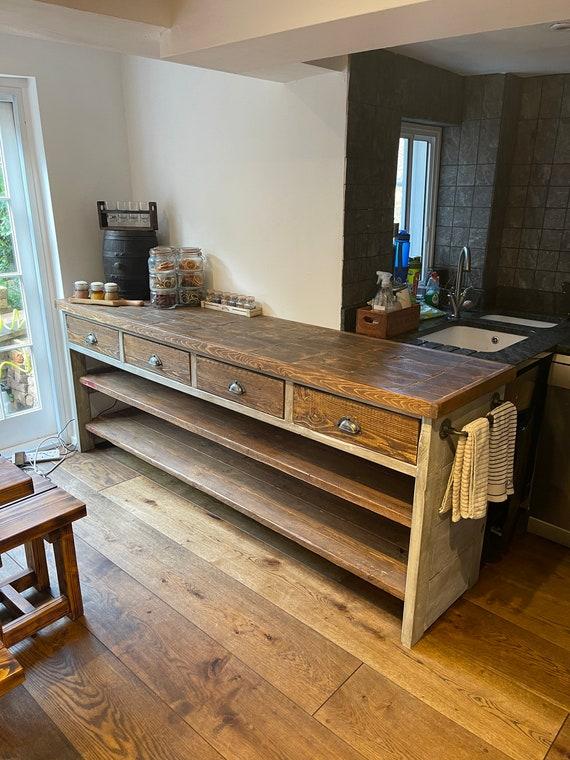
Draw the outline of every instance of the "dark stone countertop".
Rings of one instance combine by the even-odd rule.
[[[422,321],[418,330],[395,337],[396,341],[425,347],[440,351],[451,352],[497,362],[518,365],[542,353],[558,353],[570,355],[570,319],[542,315],[528,314],[500,311],[502,315],[557,323],[555,327],[542,328],[480,319],[486,314],[496,314],[499,310],[487,310],[480,312],[465,312],[459,321],[448,320],[446,316]],[[500,331],[529,337],[525,340],[496,352],[483,352],[443,345],[429,340],[429,334],[456,325],[469,326],[496,332]]]

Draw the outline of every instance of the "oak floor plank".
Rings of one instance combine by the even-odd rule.
[[[123,463],[151,481],[164,487],[170,494],[174,493],[194,505],[200,507],[210,515],[223,521],[223,523],[238,528],[239,535],[243,537],[244,533],[269,545],[294,558],[302,558],[303,562],[318,570],[321,574],[339,580],[353,576],[348,571],[305,549],[298,544],[268,528],[217,500],[205,493],[200,491],[118,447],[112,447],[107,451],[110,457]],[[72,469],[67,471],[75,475]]]
[[[508,760],[506,755],[456,724],[367,666],[363,664],[320,709],[314,716],[370,760],[385,758],[404,760],[475,760],[482,758],[497,760]],[[411,726],[403,716],[413,716]]]
[[[79,760],[81,756],[51,719],[41,708],[22,685],[3,698],[0,704],[0,757],[4,760],[71,760]]]
[[[570,716],[568,716],[558,735],[555,740],[548,753],[545,760],[570,760]]]
[[[490,572],[483,574],[476,586],[464,595],[469,601],[506,620],[570,652],[570,599],[553,596],[514,581],[498,576],[493,577]]]
[[[527,534],[515,542],[510,551],[500,562],[484,567],[477,585],[465,594],[465,598],[495,614],[553,643],[570,651],[570,553],[567,549],[540,537]]]
[[[440,620],[432,626],[430,633],[430,643],[443,649],[454,650],[455,654],[472,661],[484,668],[494,670],[529,690],[569,711],[570,707],[570,652],[535,635],[461,598]],[[418,649],[422,647],[420,641]]]
[[[493,670],[484,668],[470,657],[466,658],[435,642],[432,646],[430,631],[414,651],[403,650],[399,644],[401,606],[397,601],[364,583],[352,578],[340,583],[326,572],[327,563],[314,564],[314,555],[299,548],[211,500],[203,501],[200,493],[116,449],[110,449],[109,454],[175,492],[207,510],[215,523],[235,532],[238,525],[242,531],[241,550],[235,539],[228,541],[227,556],[216,560],[216,566],[340,646],[434,709],[516,760],[542,760],[566,717],[566,711]],[[124,530],[129,530],[133,518],[126,514],[123,522]],[[121,546],[113,549],[120,558]],[[113,542],[111,530],[105,540]],[[143,560],[136,567],[144,568]],[[88,525],[89,517],[81,523]]]
[[[72,493],[81,493],[89,503],[89,518],[77,524],[76,533],[214,638],[310,713],[314,712],[330,695],[361,663],[358,659],[290,615],[154,529],[129,515],[125,522],[125,511],[103,496],[91,490],[63,471],[58,477]]]
[[[103,760],[119,757],[140,760],[186,760],[190,756],[198,760],[220,760],[220,755],[186,723],[159,699],[79,623],[59,621],[34,638],[14,647],[27,672],[26,689],[77,750],[81,757]]]
[[[81,562],[86,615],[85,626],[152,690],[228,760],[278,760],[297,757],[326,760],[331,757],[355,760],[359,755],[224,648],[90,546],[78,540],[78,552]]]
[[[67,465],[71,467],[73,473],[85,483],[95,490],[100,490],[137,476],[136,472],[116,459],[112,459],[104,449],[95,449],[87,453],[76,453],[68,460]]]

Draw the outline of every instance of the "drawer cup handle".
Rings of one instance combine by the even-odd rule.
[[[148,360],[148,364],[153,367],[158,367],[162,366],[162,362],[160,358],[155,354],[154,354],[150,356]]]
[[[228,391],[235,395],[242,395],[246,392],[244,388],[237,380],[233,380],[228,386]]]
[[[347,417],[341,417],[337,423],[337,427],[341,432],[346,433],[350,435],[357,435],[361,432],[361,428],[359,424],[355,421]]]
[[[85,343],[89,344],[90,345],[95,345],[99,342],[96,336],[92,331],[85,336]]]

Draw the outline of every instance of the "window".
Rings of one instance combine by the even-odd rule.
[[[9,450],[52,434],[57,428],[54,379],[43,308],[44,302],[32,213],[31,195],[26,166],[25,146],[18,117],[17,96],[7,89],[0,87],[0,450]]]
[[[419,257],[422,261],[422,279],[427,275],[432,264],[433,258],[438,171],[441,136],[441,128],[408,123],[403,123],[399,143],[394,214],[394,223],[399,225],[400,229],[406,229],[410,234],[410,257]]]

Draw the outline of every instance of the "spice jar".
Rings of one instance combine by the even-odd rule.
[[[178,266],[180,272],[185,272],[197,270],[203,270],[204,264],[204,257],[200,248],[192,247],[184,247],[179,249]]]
[[[104,300],[105,296],[104,289],[104,284],[101,282],[92,282],[90,285],[89,296],[91,300]]]
[[[178,293],[178,304],[186,306],[200,306],[201,304],[203,292],[201,288],[179,288]]]
[[[174,289],[151,290],[150,295],[150,301],[152,306],[159,309],[170,309],[175,307],[177,302],[177,288],[172,288]]]
[[[150,250],[150,252],[148,264],[150,273],[163,272],[175,270],[177,265],[177,257],[175,249],[167,246],[158,246]]]
[[[81,298],[85,299],[89,298],[89,286],[87,281],[76,281],[74,284],[74,289],[73,298]]]
[[[151,273],[149,277],[150,283],[150,288],[154,290],[169,289],[177,288],[177,273],[175,269],[170,271],[160,271]]]
[[[117,283],[111,282],[107,282],[109,283],[105,283],[104,288],[105,293],[104,296],[105,300],[111,301],[118,300],[120,296],[119,293],[119,288]]]

